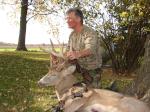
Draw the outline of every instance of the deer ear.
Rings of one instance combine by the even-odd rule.
[[[62,71],[63,75],[66,76],[71,74],[76,70],[76,66],[74,65],[72,65]]]

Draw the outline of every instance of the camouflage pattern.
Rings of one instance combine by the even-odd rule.
[[[101,88],[101,80],[100,82],[101,78],[102,70],[100,69],[97,69],[93,70],[89,70],[90,77],[91,75],[93,79],[93,80],[91,84],[92,88],[99,88],[97,89]]]
[[[102,70],[100,69],[96,69],[92,70],[89,70],[87,71],[89,74],[93,79],[93,81],[86,85],[91,88],[92,86],[92,88],[96,88],[100,89],[101,87],[101,80],[100,82],[101,78]],[[74,73],[74,77],[75,75],[79,83],[80,82],[85,81],[83,77],[81,77],[81,76],[77,71]]]
[[[84,49],[90,49],[92,53],[92,55],[85,57],[80,58],[79,57],[78,62],[82,68],[84,68],[88,70],[93,70],[97,68],[101,68],[102,62],[102,58],[100,52],[101,54],[100,49],[100,43],[97,33],[92,29],[84,25],[83,28],[83,29],[80,33],[76,33],[74,30],[70,35],[69,40],[67,48],[67,51],[71,50],[80,51]]]

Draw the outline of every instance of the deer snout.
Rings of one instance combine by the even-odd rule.
[[[37,82],[37,83],[39,87],[45,87],[46,85],[40,81]]]

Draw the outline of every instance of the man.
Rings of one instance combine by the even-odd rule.
[[[66,14],[66,20],[68,24],[69,28],[73,29],[72,33],[70,35],[68,45],[66,51],[66,55],[71,62],[75,62],[75,63],[77,67],[77,72],[81,73],[83,77],[85,83],[89,86],[91,86],[95,88],[99,88],[100,84],[100,73],[101,69],[100,69],[102,64],[102,60],[100,52],[100,42],[96,32],[91,28],[88,27],[83,24],[83,15],[82,11],[76,8],[72,8],[68,10]]]

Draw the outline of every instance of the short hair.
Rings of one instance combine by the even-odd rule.
[[[78,8],[71,8],[65,13],[68,14],[72,12],[75,12],[75,15],[79,17],[80,17],[81,21],[81,24],[83,24],[83,21],[84,17],[82,11]]]

